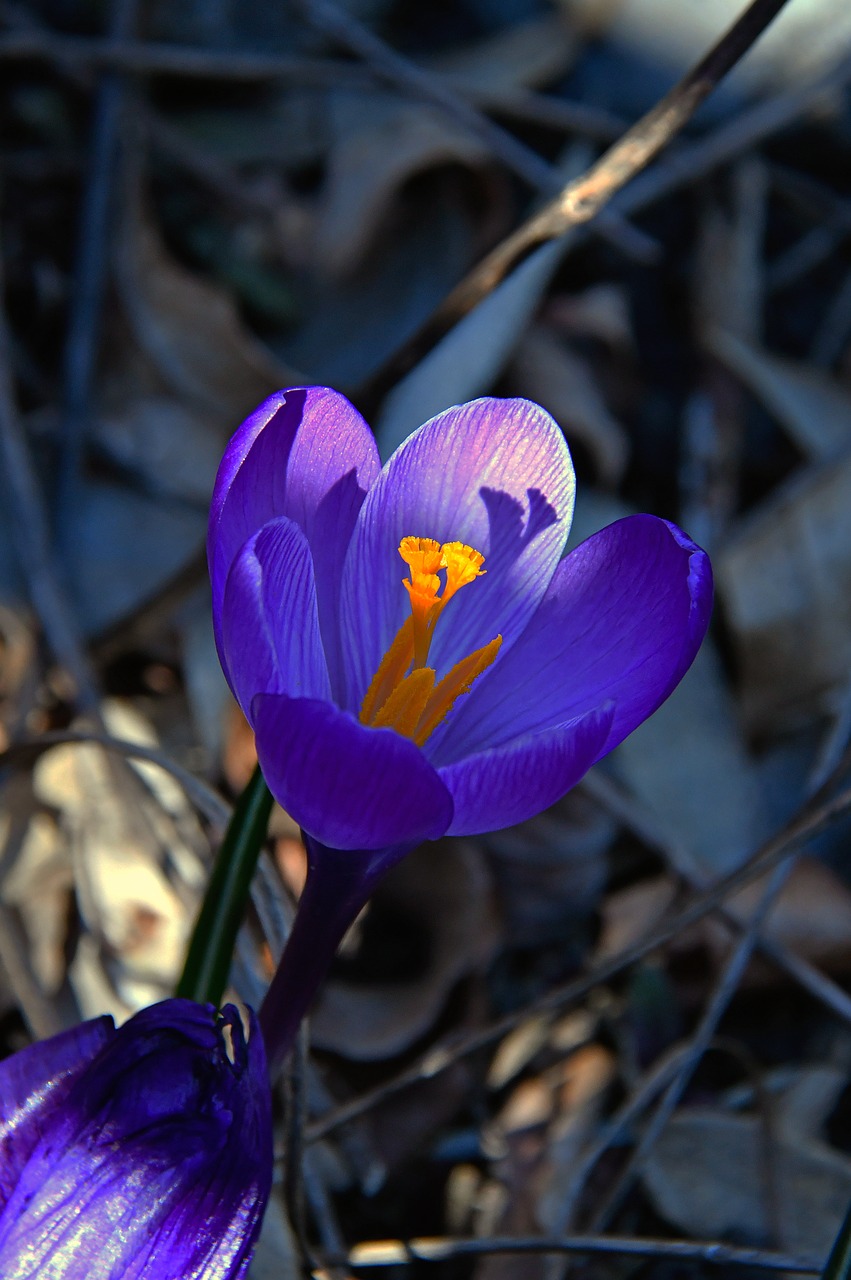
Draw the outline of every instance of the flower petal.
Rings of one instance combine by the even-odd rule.
[[[105,1015],[25,1048],[0,1062],[0,1212],[9,1197],[29,1156],[51,1123],[54,1111],[61,1107],[74,1082],[116,1031],[112,1019]]]
[[[452,835],[468,835],[493,830],[526,820],[554,803],[581,779],[598,757],[610,731],[614,708],[610,706],[594,710],[572,723],[527,736],[505,746],[482,752],[439,770],[439,774],[451,793],[454,806],[454,818],[447,832]]]
[[[221,610],[222,660],[232,689],[245,714],[250,720],[252,699],[259,693],[285,693],[293,697],[330,698],[330,686],[319,628],[313,561],[306,537],[297,524],[286,518],[279,518],[264,525],[237,553],[228,576]]]
[[[615,707],[610,734],[601,755],[611,750],[667,698],[692,662],[708,627],[712,598],[712,577],[708,557],[678,527],[650,515],[637,515],[615,522],[574,549],[561,563],[536,614],[511,652],[484,676],[435,735],[428,757],[440,765],[582,715],[610,701]]]
[[[370,491],[358,516],[343,573],[341,604],[348,683],[345,704],[355,711],[382,657],[410,608],[402,582],[406,572],[397,550],[404,535],[467,543],[485,554],[485,574],[457,594],[437,625],[430,661],[441,674],[461,658],[502,633],[505,652],[530,619],[558,563],[571,525],[575,477],[564,437],[552,418],[531,401],[487,398],[445,411],[418,429],[397,450]]]
[[[269,1193],[272,1171],[271,1107],[263,1043],[252,1015],[252,1034],[246,1046],[238,1013],[229,1005],[222,1013],[182,1000],[169,1000],[142,1012],[123,1025],[78,1079],[32,1154],[0,1218],[0,1274],[12,1280],[32,1280],[49,1275],[55,1280],[136,1280],[155,1275],[160,1280],[236,1280],[245,1273]]]
[[[220,617],[224,590],[231,564],[242,545],[267,522],[282,515],[294,520],[304,530],[315,561],[320,624],[331,671],[337,673],[339,642],[339,581],[351,531],[367,489],[378,475],[380,464],[374,439],[364,419],[343,396],[326,387],[286,389],[268,398],[239,428],[229,443],[220,466],[212,498],[208,538],[208,555],[213,593],[213,613],[217,642],[221,640]]]
[[[452,817],[452,803],[443,782],[415,744],[390,729],[366,728],[349,714],[326,702],[263,694],[254,701],[254,719],[259,762],[270,790],[305,831],[323,844],[339,850],[373,849],[437,838],[444,833]]]

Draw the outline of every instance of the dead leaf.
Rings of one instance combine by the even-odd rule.
[[[550,1070],[518,1084],[493,1122],[486,1128],[484,1149],[500,1153],[491,1170],[505,1189],[505,1200],[499,1220],[491,1224],[492,1234],[505,1235],[551,1234],[552,1215],[557,1212],[563,1187],[575,1168],[577,1156],[599,1121],[604,1098],[616,1072],[614,1054],[597,1043],[581,1047]],[[486,1257],[476,1268],[477,1280],[525,1280],[545,1274],[545,1260],[539,1257],[530,1269],[530,1257]]]
[[[216,422],[235,425],[274,389],[300,382],[296,374],[278,362],[267,348],[244,328],[230,295],[179,265],[167,252],[142,198],[128,200],[116,248],[116,274],[122,303],[137,342],[157,370],[167,388],[204,412]]]
[[[171,992],[182,963],[190,926],[204,880],[198,849],[192,847],[193,834],[200,840],[197,824],[175,782],[154,767],[158,799],[152,799],[124,761],[91,744],[75,744],[56,748],[40,757],[33,772],[36,796],[57,811],[70,851],[78,906],[86,929],[70,974],[84,1017],[110,1010],[120,1017]],[[122,720],[113,722],[126,736],[151,737],[151,732],[133,734],[139,718],[125,711]],[[148,787],[155,782],[151,765],[141,765]]]
[[[416,103],[408,103],[388,94],[379,96],[370,94],[370,120],[360,125],[348,99],[342,99],[337,137],[329,156],[326,180],[318,212],[315,252],[317,269],[332,276],[350,272],[362,259],[391,215],[401,187],[416,175],[434,167],[456,164],[481,175],[491,162],[486,148],[467,130],[454,124],[448,114]],[[375,119],[376,101],[385,107],[379,118]]]
[[[677,75],[684,73],[741,14],[739,0],[716,0],[709,6],[701,0],[682,0],[673,7],[668,0],[571,0],[570,13],[585,34],[605,35],[657,65],[661,64]],[[733,84],[750,91],[805,81],[833,66],[851,44],[851,15],[844,0],[806,0],[799,6],[787,6],[734,71]]]
[[[387,457],[420,424],[445,409],[485,393],[507,360],[530,320],[572,238],[568,236],[539,247],[453,329],[393,390],[385,399],[376,432],[383,457]]]
[[[524,947],[558,944],[572,927],[591,916],[600,901],[607,878],[606,855],[616,835],[618,826],[612,817],[579,792],[564,798],[557,811],[544,814],[519,825],[486,836],[502,915],[504,940],[508,946]]]
[[[810,469],[773,494],[721,549],[714,559],[716,577],[737,652],[745,716],[751,728],[760,731],[802,722],[829,710],[831,693],[845,684],[851,664],[851,458]]]
[[[680,1230],[698,1237],[717,1239],[745,1239],[755,1243],[770,1242],[797,1255],[821,1259],[827,1255],[851,1198],[851,1159],[830,1148],[815,1130],[837,1096],[819,1068],[818,1075],[798,1104],[793,1097],[786,1121],[781,1099],[768,1149],[764,1121],[757,1115],[736,1115],[706,1108],[682,1109],[672,1118],[647,1162],[642,1179],[659,1213]],[[782,1240],[772,1241],[765,1182],[766,1150],[774,1181]],[[801,1123],[813,1126],[802,1132]],[[807,1077],[805,1070],[796,1083]]]
[[[158,496],[176,497],[204,508],[208,505],[222,450],[223,432],[211,430],[209,417],[192,411],[173,397],[128,394],[127,380],[123,380],[123,395],[114,390],[111,399],[120,403],[106,404],[95,424],[94,440],[110,462],[142,479],[149,490]]]
[[[219,767],[226,741],[230,750],[235,750],[235,738],[247,724],[241,715],[242,725],[236,719],[236,706],[222,671],[213,634],[210,590],[205,584],[181,605],[176,621],[180,634],[183,676],[197,739],[206,755],[210,772]],[[245,749],[245,758],[234,775],[230,774],[229,764],[225,762],[225,771],[236,793],[246,784],[256,762],[251,731],[236,739]],[[228,732],[230,724],[238,724],[232,732]]]
[[[804,454],[813,461],[823,461],[838,457],[851,448],[851,398],[838,382],[812,365],[774,356],[722,329],[709,331],[706,339],[709,349],[733,371],[765,405]]]
[[[767,833],[769,823],[758,773],[746,748],[734,701],[725,681],[720,660],[709,639],[703,645],[692,668],[668,700],[616,750],[611,760],[615,771],[650,814],[672,856],[688,860],[682,870],[698,879],[710,878],[734,867]],[[569,548],[612,521],[630,513],[628,507],[609,496],[587,489],[579,491]]]
[[[828,866],[814,858],[802,857],[795,863],[789,878],[768,918],[763,934],[770,939],[783,944],[797,955],[822,968],[844,971],[851,965],[851,892]],[[744,922],[750,918],[765,890],[765,880],[758,880],[727,901],[731,912]],[[722,947],[725,954],[729,949],[729,932],[723,941],[714,922],[710,931],[716,946]]]
[[[28,960],[41,991],[55,995],[65,978],[65,949],[73,883],[72,863],[67,844],[52,815],[41,808],[33,795],[29,777],[12,777],[3,789],[3,805],[0,814],[0,861],[3,869],[0,890],[2,902],[17,909],[28,943]]]
[[[659,924],[672,907],[676,899],[676,885],[668,876],[660,876],[649,879],[607,895],[602,912],[603,924],[595,955],[596,962],[602,962],[626,950]]]

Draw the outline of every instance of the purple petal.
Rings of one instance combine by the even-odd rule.
[[[428,757],[439,765],[575,718],[609,702],[615,706],[611,730],[601,755],[611,750],[666,699],[692,662],[708,626],[712,597],[712,579],[708,556],[674,525],[650,515],[636,515],[610,525],[573,550],[559,566],[541,606],[515,648],[487,672],[436,733]]]
[[[271,396],[238,428],[224,455],[213,492],[208,537],[208,555],[213,593],[213,613],[217,642],[221,642],[220,615],[226,580],[233,560],[243,544],[267,522],[282,515],[294,520],[305,533],[315,562],[320,624],[333,680],[338,668],[339,634],[338,596],[342,566],[352,529],[366,491],[378,475],[380,464],[374,438],[362,417],[344,397],[326,387],[291,388]]]
[[[255,700],[254,717],[258,756],[263,774],[272,793],[305,831],[323,844],[339,850],[372,849],[441,837],[452,818],[452,803],[443,782],[414,743],[389,729],[364,728],[354,717],[325,702],[263,694]]]
[[[116,1031],[112,1019],[106,1016],[85,1023],[28,1047],[0,1062],[0,1211],[8,1199],[28,1158],[52,1120],[54,1111],[61,1107],[74,1082]]]
[[[610,731],[614,708],[608,706],[591,712],[572,723],[529,735],[505,746],[482,752],[438,771],[453,797],[454,816],[448,835],[468,835],[493,830],[526,820],[553,804],[581,779],[598,757]]]
[[[252,699],[259,693],[285,693],[292,697],[330,698],[330,686],[319,628],[313,562],[305,535],[294,521],[282,517],[268,523],[238,551],[226,583],[221,613],[223,660],[235,697],[250,720]]]
[[[382,657],[410,608],[402,582],[407,573],[397,549],[405,534],[466,543],[485,554],[485,575],[459,592],[438,624],[430,661],[441,674],[457,660],[502,633],[504,652],[522,631],[544,593],[564,547],[573,511],[574,475],[564,436],[546,411],[527,401],[488,398],[446,411],[421,427],[397,450],[370,491],[358,517],[343,574],[341,605],[348,680],[346,705],[356,710]]]
[[[141,1013],[122,1026],[77,1080],[29,1159],[0,1219],[0,1274],[15,1280],[138,1280],[155,1275],[160,1280],[235,1280],[245,1274],[269,1193],[272,1170],[270,1099],[263,1043],[253,1019],[251,1038],[246,1046],[237,1012],[229,1005],[220,1019],[213,1009],[171,999]]]

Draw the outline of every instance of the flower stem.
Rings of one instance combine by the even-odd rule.
[[[849,1208],[832,1248],[822,1275],[822,1280],[847,1280],[851,1271],[851,1208]]]
[[[273,799],[258,766],[236,804],[230,823],[215,860],[207,891],[191,939],[183,972],[177,987],[177,996],[219,1005],[226,985],[238,930],[242,922],[251,881],[266,835]]]
[[[259,1014],[270,1070],[274,1075],[292,1048],[301,1021],[311,1006],[332,962],[340,942],[386,871],[407,852],[407,848],[375,851],[342,851],[331,849],[305,835],[308,858],[308,874],[294,923],[276,972]]]

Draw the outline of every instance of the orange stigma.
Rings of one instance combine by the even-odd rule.
[[[421,745],[452,708],[458,697],[467,692],[478,677],[494,660],[502,641],[501,636],[495,637],[489,644],[465,657],[438,681],[435,670],[426,665],[436,623],[444,607],[456,592],[483,574],[484,555],[461,542],[439,543],[433,539],[407,536],[400,542],[399,553],[409,569],[409,577],[402,580],[410,598],[411,612],[384,656],[364,698],[360,713],[361,723],[375,727],[390,727]]]

